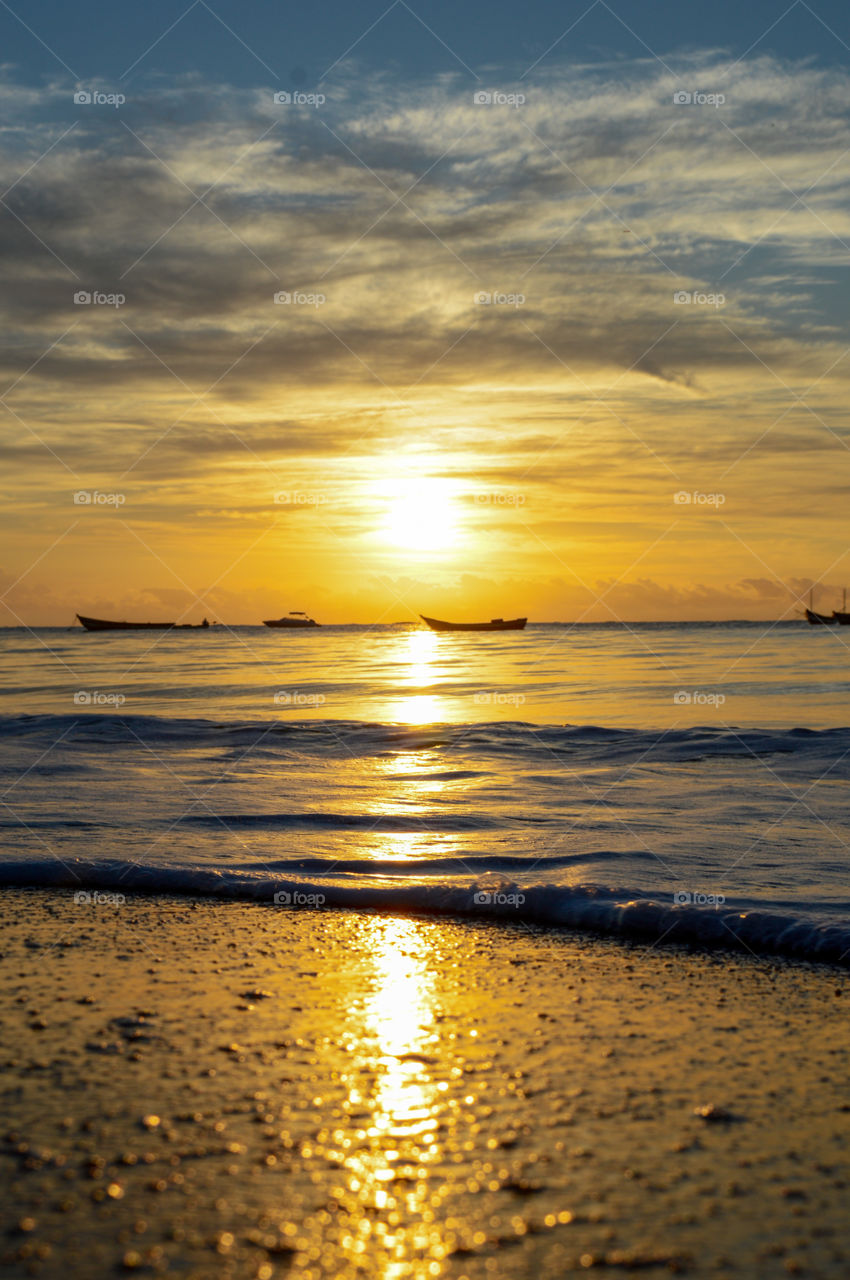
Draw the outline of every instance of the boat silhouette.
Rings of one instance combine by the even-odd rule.
[[[446,621],[432,618],[425,615],[420,615],[424,622],[434,631],[494,631],[521,630],[525,628],[527,620],[525,617],[507,620],[500,618],[493,619],[488,622],[467,623]]]
[[[276,620],[264,620],[263,625],[272,628],[284,628],[288,629],[297,628],[308,628],[317,627],[321,625],[314,620],[310,618],[302,611],[291,611],[289,615],[280,618]]]
[[[846,587],[843,591],[843,596],[842,609],[834,611],[833,615],[833,619],[841,625],[850,625],[850,612],[847,611],[846,592]]]
[[[812,609],[813,597],[813,589],[810,587],[809,598],[809,607],[805,608],[805,616],[810,625],[836,625],[850,623],[850,614],[834,612],[830,615],[818,613]],[[844,602],[846,607],[846,590]]]
[[[142,622],[110,620],[95,618],[89,616],[76,614],[76,618],[87,631],[137,630],[167,630],[208,629],[217,623],[210,624],[205,618],[200,624],[168,622]]]

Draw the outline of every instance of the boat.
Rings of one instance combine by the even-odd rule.
[[[813,601],[813,591],[810,587],[809,598],[809,606],[805,610],[805,616],[810,625],[835,625],[839,624],[839,617],[835,612],[831,615],[822,614],[815,611],[811,608]]]
[[[466,623],[446,621],[432,618],[424,615],[419,615],[432,630],[441,632],[472,631],[494,631],[521,630],[525,628],[527,621],[526,617],[507,620],[500,618],[492,619],[488,622]]]
[[[289,615],[280,618],[275,620],[264,620],[263,625],[273,628],[308,628],[317,627],[321,625],[301,611],[291,611]]]
[[[166,622],[139,622],[107,620],[76,614],[76,618],[87,631],[140,630],[161,630],[198,629],[209,629],[211,625],[205,618],[201,624]]]
[[[847,611],[846,592],[846,587],[843,591],[843,597],[842,610],[836,610],[833,614],[833,620],[841,625],[850,625],[850,612]]]

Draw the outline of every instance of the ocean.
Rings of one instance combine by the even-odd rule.
[[[531,625],[523,632],[437,635],[413,626],[329,626],[297,633],[243,626],[177,633],[86,633],[77,628],[0,631],[4,686],[0,719],[0,883],[74,887],[84,909],[110,911],[129,892],[176,892],[257,899],[278,910],[368,908],[459,914],[545,927],[567,927],[672,942],[850,965],[850,837],[845,788],[850,770],[850,631],[791,623]]]

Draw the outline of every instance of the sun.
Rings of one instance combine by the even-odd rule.
[[[458,514],[449,482],[431,478],[418,480],[404,480],[394,483],[387,493],[389,499],[385,519],[381,529],[382,537],[396,547],[414,551],[436,551],[452,547],[458,540]]]

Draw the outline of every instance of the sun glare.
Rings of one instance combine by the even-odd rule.
[[[458,541],[458,525],[456,505],[447,482],[440,480],[402,480],[393,485],[385,518],[381,531],[383,538],[396,547],[414,551],[433,551],[446,549]]]

